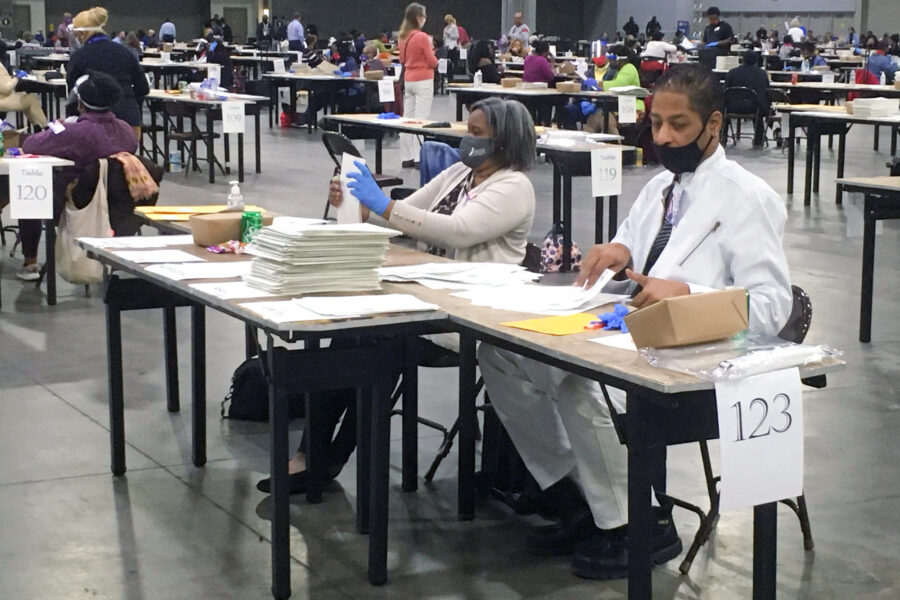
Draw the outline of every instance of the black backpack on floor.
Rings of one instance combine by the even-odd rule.
[[[264,376],[261,360],[265,360],[265,354],[260,357],[254,357],[245,361],[237,367],[233,375],[230,390],[221,404],[221,416],[224,418],[262,422],[268,422],[269,418],[268,393],[268,385]],[[293,393],[288,398],[291,419],[305,416],[305,392]]]

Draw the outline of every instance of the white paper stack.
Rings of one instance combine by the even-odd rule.
[[[898,106],[900,103],[897,98],[889,98],[877,97],[875,98],[859,98],[853,101],[853,115],[865,118],[894,116],[898,111]]]
[[[276,221],[271,226],[262,228],[246,251],[253,256],[250,273],[243,278],[249,285],[279,295],[297,295],[327,292],[353,292],[380,290],[378,268],[383,262],[390,238],[399,235],[397,231],[364,223],[356,224],[326,225]]]
[[[512,285],[536,281],[541,275],[527,271],[522,265],[491,263],[456,262],[446,262],[442,263],[427,263],[416,265],[392,267],[383,267],[378,271],[384,281],[399,282],[416,282],[432,289],[469,289],[474,287]]]
[[[615,275],[608,269],[593,286],[589,288],[570,286],[542,286],[530,284],[524,284],[490,287],[481,287],[453,294],[458,297],[469,299],[474,305],[519,312],[549,315],[562,315],[575,314],[585,310],[626,299],[627,295],[604,293],[600,291]]]

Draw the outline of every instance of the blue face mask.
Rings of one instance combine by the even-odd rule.
[[[495,141],[491,138],[476,137],[468,135],[462,138],[459,148],[461,162],[465,165],[473,169],[481,166],[484,162],[493,157],[495,150]]]

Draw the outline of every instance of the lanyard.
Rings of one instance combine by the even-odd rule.
[[[104,34],[97,34],[99,35],[92,36],[87,42],[87,44],[91,44],[102,41],[106,41],[108,40],[108,36]]]

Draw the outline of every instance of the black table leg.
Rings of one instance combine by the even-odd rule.
[[[373,387],[371,421],[371,442],[370,517],[368,578],[371,585],[383,585],[387,580],[388,508],[391,413],[392,409],[392,387],[384,373],[378,383]],[[389,365],[384,372],[389,373],[393,371],[393,366]],[[394,348],[390,347],[391,356],[394,356]]]
[[[552,213],[552,225],[554,225],[561,222],[561,184],[560,186],[561,176],[560,171],[555,161],[553,162],[552,202],[553,200]]]
[[[248,360],[257,355],[257,343],[258,345],[257,330],[253,326],[248,323],[245,326],[245,355]]]
[[[795,130],[790,118],[790,113],[788,116],[788,136],[786,142],[788,146],[787,175],[787,183],[786,194],[793,194],[794,180],[795,143]]]
[[[814,157],[813,186],[813,193],[818,194],[819,190],[820,167],[822,144],[822,140],[820,135],[816,135],[816,139]]]
[[[897,152],[897,144],[898,130],[898,126],[893,126],[891,129],[891,156],[896,156]]]
[[[215,183],[215,165],[213,119],[209,113],[206,114],[207,134],[207,159],[209,171],[209,183]]]
[[[261,125],[260,121],[261,119],[259,106],[254,116],[255,124],[254,136],[255,146],[255,171],[257,174],[261,173]]]
[[[652,597],[652,566],[651,561],[652,525],[651,491],[655,470],[652,459],[653,455],[651,435],[644,414],[654,410],[646,398],[641,398],[629,393],[628,398],[628,409],[625,416],[627,421],[628,441],[628,553],[629,560],[628,575],[628,600],[646,600]]]
[[[164,345],[166,378],[167,408],[169,412],[175,413],[180,411],[179,385],[178,378],[178,359],[176,317],[176,310],[174,306],[165,306],[163,310],[164,322]]]
[[[566,173],[563,177],[562,206],[563,253],[561,270],[565,272],[570,271],[571,267],[572,229],[572,177]]]
[[[201,305],[192,305],[191,311],[192,361],[192,433],[193,437],[192,454],[193,464],[199,468],[206,464],[206,395],[205,324],[205,308]]]
[[[475,337],[470,333],[462,330],[459,334],[460,347],[459,352],[460,365],[459,370],[459,424],[458,486],[458,517],[461,521],[474,519],[475,511],[475,467],[476,463],[475,442],[477,425],[476,402],[476,374]]]
[[[462,121],[462,115],[463,103],[462,94],[458,93],[456,95],[456,114],[455,112],[456,121]]]
[[[55,247],[56,233],[54,220],[44,220],[45,237],[46,271],[45,276],[47,284],[47,303],[52,306],[57,304],[56,274],[55,271]]]
[[[285,375],[284,354],[276,351],[273,336],[267,332],[268,391],[269,399],[270,443],[271,447],[270,464],[272,510],[271,532],[272,546],[272,594],[276,599],[281,600],[289,598],[291,594],[290,572],[289,491],[288,463],[289,459],[289,412],[288,403],[279,401],[277,390],[277,381]]]
[[[809,206],[811,202],[812,183],[813,159],[815,150],[816,136],[811,125],[807,130],[807,148],[805,165],[804,192],[804,206]]]
[[[595,244],[603,244],[604,216],[604,203],[605,205],[604,197],[600,196],[595,197]]]
[[[357,532],[364,534],[369,533],[370,523],[370,510],[371,450],[372,438],[371,434],[372,392],[371,388],[357,389],[357,503],[356,522]]]
[[[158,164],[158,150],[157,125],[157,112],[151,102],[148,108],[150,108],[151,130],[150,134],[152,141],[153,147],[152,151],[153,161]],[[168,157],[164,157],[166,162],[168,161]]]
[[[224,165],[224,169],[226,174],[231,174],[230,161],[230,135],[227,133],[223,133]]]
[[[842,132],[839,136],[838,153],[837,176],[838,179],[842,178],[844,173],[844,168],[846,144],[846,132]],[[842,195],[843,189],[842,185],[838,183],[836,186],[836,194],[835,201],[837,205],[842,205]]]
[[[403,358],[402,391],[403,402],[402,411],[402,488],[404,492],[412,492],[417,490],[418,454],[417,435],[418,431],[417,410],[418,376],[418,356],[417,349],[419,341],[416,336],[410,336],[402,341],[404,351],[400,354]]]
[[[608,241],[611,242],[615,236],[617,229],[617,214],[618,196],[610,196],[609,199],[608,236]]]
[[[111,465],[112,473],[117,476],[125,475],[126,470],[124,426],[124,399],[122,353],[121,326],[121,313],[118,307],[107,299],[106,312],[109,411],[110,415]]]
[[[776,596],[777,513],[777,503],[774,502],[754,507],[754,542],[753,565],[753,600],[774,600]]]
[[[381,174],[382,170],[382,162],[383,136],[375,137],[375,164],[376,174]]]
[[[876,124],[875,126],[874,124],[874,144],[873,149],[878,152],[879,148],[880,126]]]
[[[237,133],[238,141],[238,166],[239,182],[242,183],[244,182],[244,133]]]
[[[873,200],[871,195],[866,194],[864,204],[864,224],[861,296],[859,342],[869,343],[871,339],[871,331],[874,277],[875,243],[876,226],[877,222],[872,205]]]

